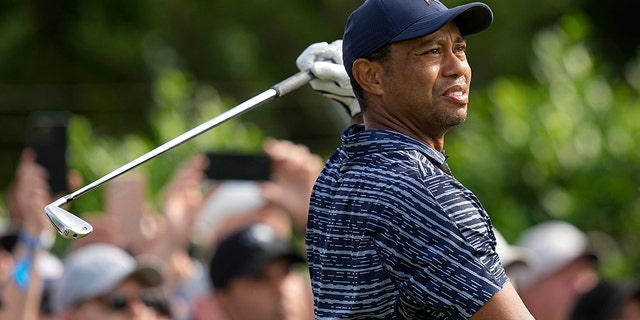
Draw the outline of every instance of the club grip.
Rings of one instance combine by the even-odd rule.
[[[270,88],[276,90],[276,97],[282,96],[306,84],[314,78],[314,76],[310,70],[308,71],[302,71],[295,74],[278,83]]]

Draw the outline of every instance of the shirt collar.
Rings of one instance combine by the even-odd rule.
[[[444,153],[439,152],[430,146],[421,141],[398,132],[390,130],[365,130],[364,125],[360,124],[354,124],[349,127],[342,133],[341,138],[344,147],[349,157],[357,157],[373,153],[403,150],[416,150],[423,154],[435,165],[439,167],[446,161],[447,157]]]

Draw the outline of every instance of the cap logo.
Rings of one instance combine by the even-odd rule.
[[[266,225],[262,224],[255,225],[257,226],[252,227],[248,234],[248,237],[253,241],[257,243],[266,243],[270,241],[271,241],[271,239],[275,237],[275,235],[271,228]]]

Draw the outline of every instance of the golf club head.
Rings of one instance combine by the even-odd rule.
[[[51,204],[45,207],[45,212],[48,218],[61,236],[68,239],[78,239],[84,237],[93,231],[93,227],[85,221],[65,210],[55,205]]]

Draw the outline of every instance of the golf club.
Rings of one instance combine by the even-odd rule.
[[[309,72],[300,72],[289,77],[254,97],[184,133],[172,139],[141,156],[72,193],[62,197],[48,205],[44,209],[46,215],[61,236],[68,239],[76,239],[84,237],[93,231],[93,226],[75,215],[60,207],[69,203],[76,198],[112,179],[117,177],[160,155],[213,128],[231,119],[247,112],[262,104],[288,93],[306,84],[313,78],[313,73]]]

